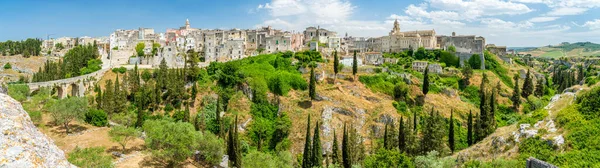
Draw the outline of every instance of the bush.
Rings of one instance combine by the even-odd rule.
[[[29,95],[29,87],[28,85],[20,84],[15,84],[11,85],[8,85],[8,95],[20,102],[22,102],[26,100]]]
[[[526,103],[524,104],[523,113],[527,114],[528,113],[532,111],[539,110],[537,109],[542,109],[545,103],[545,102],[541,100],[533,95],[530,95],[527,99]]]
[[[6,63],[3,68],[6,69],[12,69],[12,67],[10,63]]]
[[[172,106],[169,102],[168,104],[165,105],[164,110],[166,112],[170,112],[174,110],[173,104]]]
[[[223,140],[224,139],[220,139],[215,135],[207,131],[206,131],[200,139],[200,143],[199,148],[203,157],[206,162],[212,165],[216,165],[221,162],[222,157],[225,153],[225,149],[222,147],[226,145],[225,144]]]
[[[499,104],[497,110],[496,114],[495,112],[495,116],[497,123],[497,127],[501,127],[513,124],[519,121],[520,119],[520,115],[511,108],[503,104]]]
[[[251,152],[244,156],[243,159],[244,167],[248,167],[265,168],[269,167],[288,168],[292,168],[293,166],[293,162],[292,155],[288,152],[281,152],[277,155],[272,155],[268,153],[265,153],[257,151],[251,151]]]
[[[123,74],[128,70],[124,67],[120,67],[118,68],[112,68],[112,72],[117,73]]]
[[[42,121],[42,113],[39,111],[27,111],[33,123],[37,124],[38,123],[41,121]]]
[[[415,167],[410,158],[396,150],[388,150],[381,148],[380,147],[375,154],[370,155],[364,159],[363,164],[364,168],[369,168],[390,167],[397,167],[408,168]]]
[[[589,91],[585,92],[578,97],[577,100],[578,105],[579,103],[578,109],[586,118],[587,119],[596,118],[600,117],[600,97],[597,95],[600,95],[600,87],[595,87]]]
[[[518,157],[522,160],[524,160],[530,157],[534,157],[541,160],[548,162],[552,162],[553,158],[554,150],[552,146],[548,144],[547,140],[543,140],[538,136],[533,138],[528,138],[522,141],[519,145],[519,150],[520,156]]]
[[[465,88],[461,94],[467,102],[477,105],[479,105],[480,101],[479,92],[479,87],[472,85],[470,85]]]
[[[481,69],[481,60],[480,55],[476,54],[473,54],[468,60],[468,64],[474,69]]]
[[[79,167],[100,167],[105,168],[114,167],[111,156],[109,156],[104,152],[104,148],[100,147],[84,148],[84,149],[77,147],[70,153],[69,154],[68,161],[74,165],[78,166]]]
[[[100,126],[98,127],[107,126],[108,124],[108,116],[103,110],[95,109],[90,109],[85,115],[85,122],[95,126]]]
[[[519,120],[519,124],[522,124],[527,123],[532,125],[539,121],[544,119],[548,114],[548,112],[544,109],[539,109],[530,114],[527,115],[529,116],[522,117],[520,121]]]
[[[147,138],[145,140],[145,144],[150,150],[154,159],[161,160],[167,163],[169,167],[174,166],[188,158],[198,146],[201,134],[194,129],[194,127],[190,123],[178,122],[174,122],[166,120],[146,120],[143,125],[143,129],[146,133]]]

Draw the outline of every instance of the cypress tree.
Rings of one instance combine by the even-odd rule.
[[[537,82],[537,84],[535,88],[534,95],[537,97],[542,97],[544,95],[545,85],[542,79],[538,79]]]
[[[495,131],[496,127],[496,123],[495,116],[496,106],[497,102],[496,97],[498,91],[497,88],[499,88],[500,84],[499,81],[497,85],[497,86],[492,92],[490,99],[490,107],[488,115],[488,126],[487,135],[491,134]]]
[[[479,114],[476,114],[474,118],[477,119],[473,122],[475,122],[475,127],[473,140],[475,141],[472,142],[473,144],[481,140],[482,139],[484,138],[480,136],[482,135],[481,131],[482,132],[480,116]]]
[[[333,61],[334,67],[334,79],[337,79],[337,75],[339,71],[339,59],[337,53],[337,51],[334,51],[334,63]]]
[[[448,145],[451,151],[451,153],[453,153],[455,148],[454,130],[453,114],[453,110],[451,110],[451,114],[449,123],[448,140]]]
[[[356,51],[354,51],[353,62],[352,72],[354,77],[356,77],[357,71],[358,73],[358,68],[357,55]]]
[[[473,119],[472,112],[470,109],[470,112],[468,116],[468,123],[467,128],[468,126],[467,130],[468,128],[467,136],[467,140],[468,146],[471,146],[473,143]]]
[[[314,129],[313,144],[312,142],[313,147],[312,148],[312,152],[311,157],[312,155],[312,162],[311,160],[312,167],[321,167],[322,165],[323,158],[322,154],[322,150],[320,138],[319,133],[319,121],[317,121]]]
[[[398,147],[401,153],[402,152],[406,152],[406,140],[404,124],[403,117],[401,117],[399,124],[398,142]]]
[[[125,112],[127,107],[126,108],[127,98],[127,93],[125,89],[124,91],[124,85],[119,83],[118,74],[115,81],[114,91],[115,99],[114,98],[115,104],[114,102],[115,108],[115,113]]]
[[[422,89],[423,94],[426,95],[427,95],[427,94],[429,90],[429,82],[428,67],[426,67],[424,74],[423,84]]]
[[[106,113],[110,115],[114,113],[115,105],[114,106],[115,101],[114,98],[115,100],[114,88],[112,80],[109,79],[106,83],[105,86],[105,92],[103,96],[102,103],[102,108]]]
[[[215,117],[215,121],[217,126],[216,133],[214,133],[220,137],[222,137],[221,133],[222,128],[220,112],[221,112],[220,105],[220,95],[217,99],[216,106]]]
[[[103,102],[102,98],[103,100],[102,93],[102,89],[98,87],[96,98],[97,107],[98,109],[102,109],[102,100]]]
[[[416,109],[415,112],[413,114],[413,131],[416,132],[417,132],[417,118]]]
[[[305,140],[305,144],[303,154],[302,168],[311,168],[312,166],[312,162],[311,164],[312,159],[311,154],[311,146],[310,127],[310,116],[309,114],[307,121],[307,126]]]
[[[513,88],[513,93],[511,97],[511,100],[513,104],[513,109],[516,111],[518,111],[521,101],[520,98],[519,78],[517,75],[515,77],[514,75],[515,84]]]
[[[234,127],[235,126],[231,125],[228,131],[227,149],[227,154],[229,157],[229,161],[235,163],[235,156],[234,139]]]
[[[342,155],[343,167],[346,168],[351,168],[352,164],[352,156],[350,144],[349,142],[348,131],[346,127],[346,123],[344,123],[344,130],[342,142]]]
[[[238,116],[236,115],[233,128],[234,132],[233,145],[233,152],[235,157],[234,160],[235,161],[234,164],[235,167],[240,168],[242,167],[242,158],[241,151],[239,146],[240,144],[239,140],[238,125]]]
[[[338,143],[335,128],[333,131],[333,139],[332,156],[332,163],[335,164],[341,164],[339,149],[339,145]]]
[[[311,100],[315,100],[317,96],[316,95],[316,80],[314,72],[314,67],[311,67],[310,77],[309,84],[309,95],[311,99]]]
[[[522,97],[526,98],[533,93],[534,88],[530,72],[530,70],[528,70],[526,76],[523,86],[521,96],[522,94]]]
[[[184,122],[190,122],[190,114],[189,103],[190,102],[186,103],[186,105],[184,113],[184,119],[183,117]]]

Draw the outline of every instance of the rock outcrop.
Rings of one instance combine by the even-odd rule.
[[[64,152],[55,145],[52,140],[47,137],[37,129],[30,119],[28,113],[24,111],[20,103],[7,95],[0,93],[0,167],[20,167],[24,168],[33,167],[76,167],[67,161]]]

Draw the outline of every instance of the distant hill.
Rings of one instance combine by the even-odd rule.
[[[600,44],[589,42],[582,42],[572,43],[564,42],[558,45],[552,45],[536,48],[532,47],[514,48],[520,54],[530,54],[533,56],[547,57],[554,58],[562,57],[583,56],[600,56]]]

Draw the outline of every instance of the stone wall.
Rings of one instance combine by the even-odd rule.
[[[526,168],[558,168],[558,167],[551,164],[537,159],[532,157],[530,157],[529,159],[528,157],[526,164]]]

